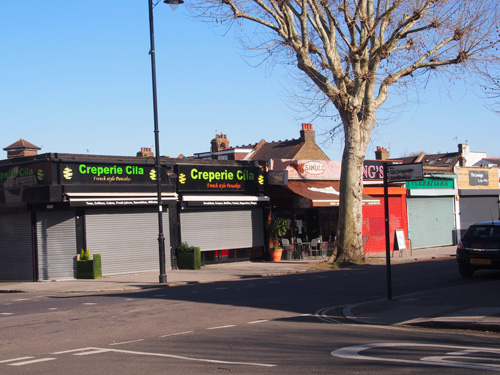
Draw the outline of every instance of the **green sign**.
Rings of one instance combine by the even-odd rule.
[[[422,180],[408,181],[406,184],[407,189],[454,189],[454,179],[438,178],[423,178]]]

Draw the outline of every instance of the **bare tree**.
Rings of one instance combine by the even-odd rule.
[[[345,145],[342,160],[340,206],[335,257],[340,260],[357,260],[364,257],[362,246],[362,208],[363,164],[366,152],[376,120],[377,111],[386,101],[390,88],[398,84],[403,90],[411,83],[416,84],[438,73],[443,74],[447,80],[472,77],[486,67],[491,67],[499,61],[498,42],[499,2],[493,0],[192,0],[189,5],[197,18],[204,18],[219,24],[237,24],[246,48],[260,50],[265,54],[294,63],[307,79],[337,111],[342,122]]]

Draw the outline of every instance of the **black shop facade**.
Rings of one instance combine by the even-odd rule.
[[[179,159],[175,168],[178,180],[180,241],[192,246],[200,247],[202,256],[202,264],[206,264],[254,259],[263,257],[265,248],[265,216],[268,210],[269,198],[266,194],[266,166],[264,162],[253,161],[183,160]]]
[[[0,161],[0,281],[35,281],[72,279],[76,277],[76,256],[83,249],[89,249],[91,254],[101,253],[103,275],[109,275],[159,270],[158,233],[158,215],[156,175],[153,158],[121,157],[66,154],[43,154]],[[173,163],[162,161],[161,174],[161,186],[163,229],[165,236],[166,268],[171,270],[173,260],[171,248],[175,246],[177,225],[177,197]]]

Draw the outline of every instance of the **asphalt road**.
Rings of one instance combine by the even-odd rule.
[[[0,294],[0,374],[84,374],[95,373],[118,374],[218,374],[222,373],[251,374],[382,374],[388,373],[433,374],[437,371],[449,374],[464,374],[500,371],[500,352],[498,348],[499,334],[415,328],[359,325],[345,319],[341,313],[344,306],[385,297],[387,292],[384,266],[355,266],[351,268],[332,271],[155,289],[131,293],[34,295],[30,294]],[[393,265],[392,269],[393,295],[401,295],[468,283],[486,289],[489,281],[499,279],[496,273],[465,280],[458,275],[454,259]]]

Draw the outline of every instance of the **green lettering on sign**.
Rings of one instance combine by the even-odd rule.
[[[406,184],[407,189],[454,189],[454,180],[445,178],[425,178],[422,180],[412,181],[408,181]]]

